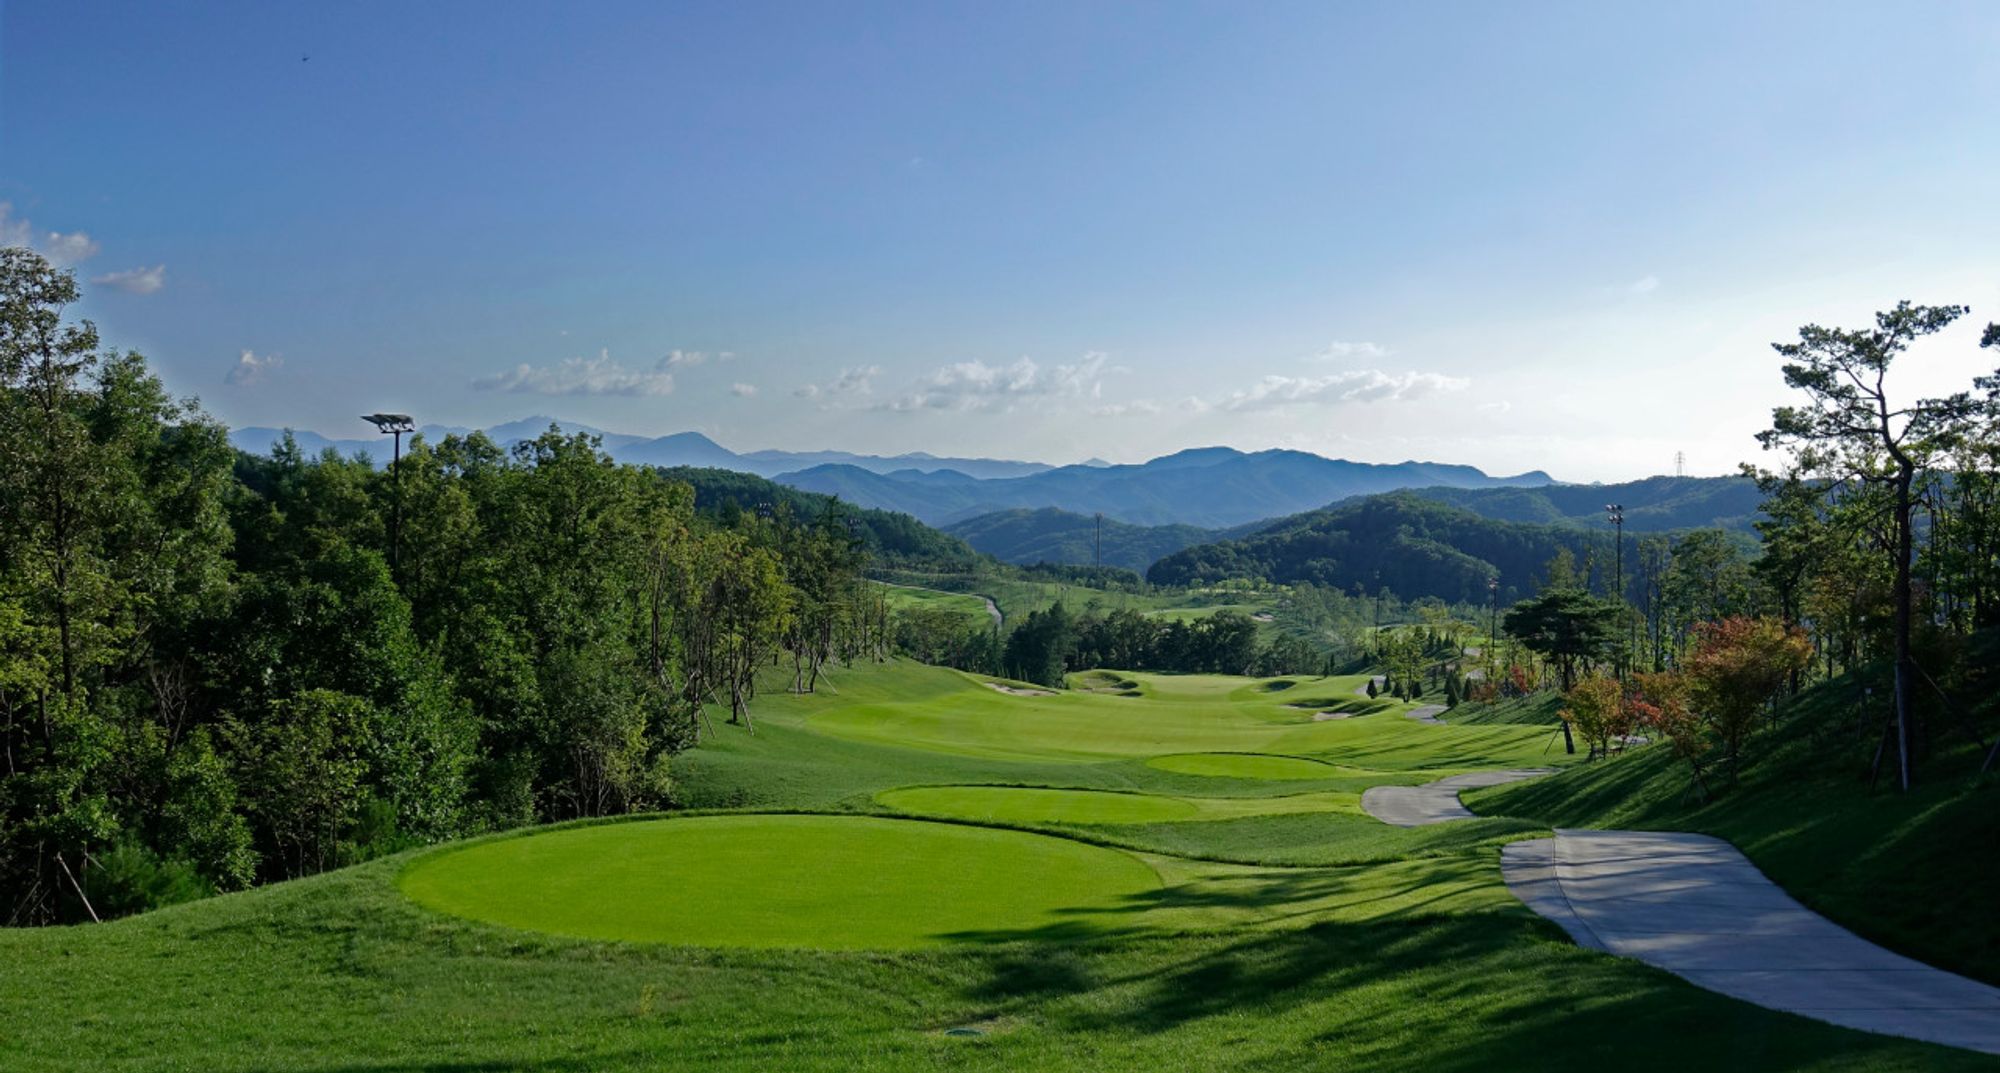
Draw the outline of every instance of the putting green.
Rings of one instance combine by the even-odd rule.
[[[922,947],[1047,928],[1069,935],[1091,928],[1090,912],[1127,909],[1135,897],[1161,886],[1149,865],[1124,852],[1042,835],[951,824],[862,817],[738,815],[611,824],[491,841],[421,859],[401,875],[400,888],[414,901],[436,910],[500,925],[583,938],[715,946],[849,949]]]
[[[1336,778],[1346,771],[1335,765],[1298,757],[1249,753],[1186,753],[1155,757],[1147,761],[1148,766],[1175,773],[1205,776],[1276,780],[1303,780]]]
[[[1163,822],[1195,818],[1197,811],[1195,804],[1177,798],[1147,794],[1085,790],[986,786],[940,786],[897,789],[876,794],[876,800],[887,807],[912,814],[987,821],[1033,823],[1124,824]]]

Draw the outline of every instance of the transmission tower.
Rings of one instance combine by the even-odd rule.
[[[1685,474],[1685,456],[1683,451],[1677,451],[1675,455],[1675,473],[1676,477],[1683,477]]]

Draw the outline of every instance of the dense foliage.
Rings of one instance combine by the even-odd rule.
[[[91,325],[63,319],[76,284],[26,249],[0,251],[0,711],[0,921],[74,920],[306,872],[469,831],[656,806],[672,796],[671,756],[696,741],[706,704],[748,724],[758,669],[789,655],[793,689],[812,691],[830,658],[886,652],[887,617],[858,584],[864,551],[848,512],[830,503],[797,518],[787,502],[722,523],[697,516],[693,489],[654,470],[614,464],[590,438],[550,432],[505,451],[481,434],[413,444],[393,469],[331,455],[308,459],[288,440],[265,459],[238,455],[195,403],[172,400],[138,355],[104,352]]]
[[[1091,611],[1075,617],[1059,602],[1049,610],[1032,612],[1007,637],[1001,668],[1008,677],[1058,687],[1067,672],[1103,668],[1245,675],[1269,675],[1317,672],[1326,666],[1326,657],[1305,642],[1284,635],[1260,642],[1256,621],[1226,609],[1194,619],[1149,616],[1133,610]]]
[[[1159,560],[1148,570],[1148,580],[1161,585],[1201,584],[1233,578],[1254,578],[1284,584],[1304,582],[1346,590],[1373,591],[1384,587],[1405,598],[1431,597],[1450,602],[1485,602],[1489,578],[1501,579],[1503,601],[1527,594],[1545,564],[1561,549],[1609,566],[1608,534],[1589,534],[1571,527],[1500,522],[1405,491],[1355,500],[1277,521],[1248,537],[1189,548]]]
[[[983,557],[962,540],[932,528],[903,513],[843,505],[837,497],[799,490],[750,473],[703,467],[674,467],[663,470],[669,478],[692,487],[697,511],[731,524],[741,513],[768,513],[783,505],[796,519],[811,520],[833,509],[842,512],[874,563],[886,566],[906,566],[933,569],[967,569],[978,565]]]
[[[944,526],[945,532],[961,538],[977,550],[1014,564],[1053,563],[1088,564],[1099,563],[1141,572],[1159,559],[1187,547],[1219,539],[1227,533],[1183,524],[1144,526],[1047,507],[1038,509],[1019,508],[983,514]]]

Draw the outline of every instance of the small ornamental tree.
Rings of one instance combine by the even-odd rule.
[[[1688,793],[1698,793],[1704,803],[1710,795],[1705,776],[1705,763],[1710,747],[1706,728],[1689,706],[1687,681],[1678,671],[1653,672],[1632,675],[1631,708],[1636,722],[1658,738],[1665,741],[1676,757],[1689,765],[1691,776]]]
[[[1577,682],[1565,696],[1565,706],[1558,712],[1567,727],[1572,727],[1585,741],[1589,750],[1589,757],[1608,756],[1610,739],[1615,735],[1622,738],[1624,702],[1621,689],[1616,679],[1593,675]]]
[[[1367,683],[1366,692],[1369,698],[1373,699],[1378,696],[1379,691],[1376,679],[1371,676]]]
[[[1731,765],[1732,781],[1743,743],[1760,711],[1786,685],[1792,674],[1806,666],[1813,649],[1803,629],[1786,626],[1774,619],[1734,616],[1718,622],[1698,625],[1696,645],[1684,662],[1692,706],[1707,720]]]

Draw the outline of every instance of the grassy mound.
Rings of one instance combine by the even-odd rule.
[[[587,938],[714,946],[840,949],[920,947],[940,944],[967,933],[1039,928],[1110,907],[1158,887],[1160,878],[1145,863],[1123,852],[1028,833],[957,825],[858,817],[743,815],[600,825],[490,841],[424,858],[404,873],[399,885],[414,901],[442,912],[531,931]]]

